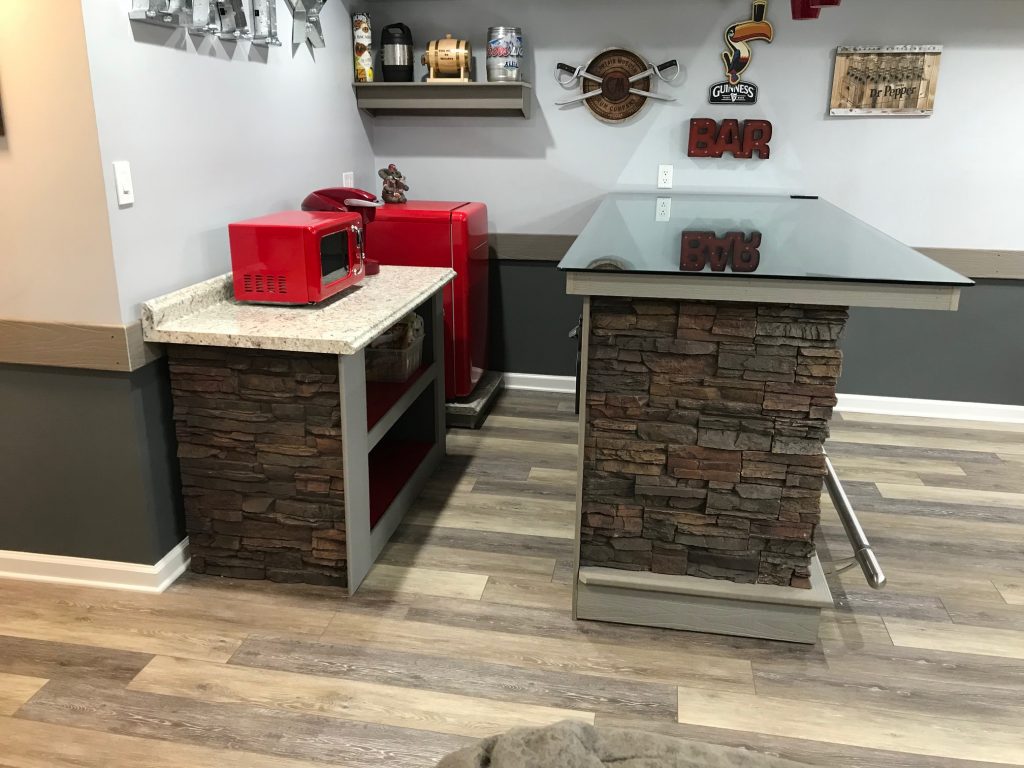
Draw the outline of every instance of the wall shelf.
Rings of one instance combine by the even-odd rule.
[[[532,102],[532,85],[522,82],[510,83],[472,82],[468,83],[357,83],[353,85],[358,107],[373,116],[388,115],[467,116],[505,116],[530,117]]]

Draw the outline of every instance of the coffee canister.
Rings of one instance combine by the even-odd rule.
[[[352,15],[353,27],[353,50],[356,82],[374,82],[372,46],[372,34],[370,17],[368,13],[356,13]]]
[[[522,80],[521,69],[521,63],[523,52],[523,42],[521,28],[515,27],[498,26],[489,28],[486,61],[487,78],[489,82],[518,81]]]

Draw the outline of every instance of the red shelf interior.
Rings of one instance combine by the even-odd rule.
[[[367,382],[366,398],[367,402],[367,430],[372,429],[384,416],[390,409],[424,374],[430,365],[422,364],[405,382]]]
[[[370,527],[375,526],[433,447],[433,443],[420,441],[391,439],[385,438],[369,454]]]

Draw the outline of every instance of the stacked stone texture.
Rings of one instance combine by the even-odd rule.
[[[347,586],[341,434],[337,360],[336,356],[192,346],[169,345],[171,383],[186,520],[194,572],[233,577]]]
[[[585,448],[581,564],[633,570],[807,588],[825,472],[823,445],[827,436],[843,354],[836,346],[848,316],[845,308],[604,298],[592,299],[587,382],[587,434]]]

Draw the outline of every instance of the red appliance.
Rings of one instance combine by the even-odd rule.
[[[372,222],[367,224],[367,246],[370,257],[385,265],[447,267],[454,269],[458,276],[444,288],[446,400],[469,396],[487,368],[488,325],[489,257],[486,204],[470,202],[410,201],[402,204],[387,204],[377,209]],[[314,198],[316,203],[344,200],[353,190],[327,189],[312,194],[303,202],[303,207]],[[335,202],[332,210],[349,210],[343,203]]]
[[[361,281],[364,273],[363,218],[357,213],[286,211],[228,225],[235,298],[241,301],[282,304],[308,304],[320,302]]]

